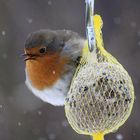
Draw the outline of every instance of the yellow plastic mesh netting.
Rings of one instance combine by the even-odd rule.
[[[65,112],[68,120],[73,129],[80,134],[91,135],[93,136],[95,140],[103,140],[103,135],[116,130],[126,121],[129,116],[131,112],[134,101],[134,90],[132,81],[126,70],[123,67],[115,58],[104,49],[103,44],[101,28],[102,28],[102,21],[99,15],[94,15],[94,23],[96,43],[96,50],[91,53],[89,52],[87,42],[83,51],[83,56],[74,77],[67,97],[65,103]]]

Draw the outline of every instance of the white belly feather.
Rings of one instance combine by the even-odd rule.
[[[33,86],[30,80],[29,80],[27,72],[26,73],[26,82],[25,82],[28,87],[33,93],[36,96],[41,99],[45,102],[49,103],[56,106],[60,106],[64,105],[65,98],[67,94],[70,84],[72,76],[72,73],[70,73],[64,76],[63,79],[58,80],[52,87],[44,89],[45,90],[39,90],[34,87]]]

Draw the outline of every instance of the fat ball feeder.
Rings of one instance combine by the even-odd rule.
[[[104,140],[104,135],[115,131],[126,122],[131,113],[134,101],[134,89],[133,84],[131,78],[128,73],[120,63],[109,53],[105,49],[103,44],[102,33],[101,28],[102,30],[103,23],[101,17],[98,15],[93,16],[94,0],[86,0],[86,13],[87,41],[86,41],[81,60],[71,84],[70,89],[65,102],[65,111],[68,121],[72,127],[77,133],[87,135],[93,136],[94,140]]]

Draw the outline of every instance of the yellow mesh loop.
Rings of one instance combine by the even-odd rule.
[[[102,133],[97,133],[93,134],[93,140],[104,140],[104,134]]]

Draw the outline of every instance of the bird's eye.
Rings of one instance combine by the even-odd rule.
[[[46,47],[44,47],[40,49],[39,52],[42,54],[46,52]]]

